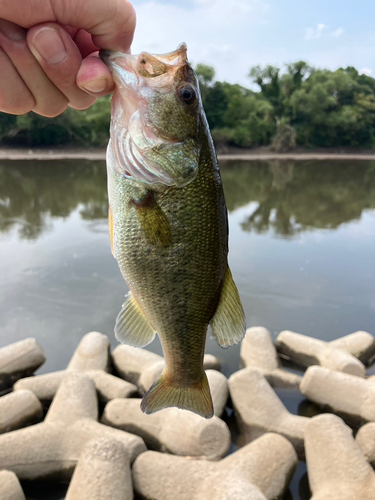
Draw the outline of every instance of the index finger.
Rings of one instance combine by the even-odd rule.
[[[86,30],[93,36],[93,42],[97,47],[110,50],[119,50],[129,52],[134,33],[136,18],[133,6],[126,0],[80,0],[27,0],[0,1],[0,17],[26,28],[46,22],[57,22]]]

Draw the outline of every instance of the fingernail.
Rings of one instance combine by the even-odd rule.
[[[26,37],[26,30],[23,28],[15,24],[3,19],[0,19],[0,31],[9,39],[13,41],[20,41],[25,39]]]
[[[94,93],[98,93],[102,92],[106,90],[108,86],[106,78],[100,78],[84,85],[83,88],[84,89],[90,92]]]
[[[51,64],[57,64],[61,62],[66,58],[67,54],[66,48],[58,31],[52,28],[48,28],[46,27],[37,32],[33,39],[33,44],[36,50],[44,60]]]

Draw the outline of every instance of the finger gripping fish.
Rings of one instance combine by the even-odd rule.
[[[116,52],[101,51],[101,56],[112,72],[116,87],[112,101],[111,136],[107,152],[110,233],[112,250],[130,290],[116,321],[115,334],[119,341],[135,347],[142,347],[150,343],[158,332],[165,357],[164,371],[143,398],[141,407],[146,414],[171,406],[187,409],[207,418],[213,417],[213,407],[206,375],[203,369],[203,360],[208,324],[219,346],[227,347],[241,341],[245,332],[245,320],[242,305],[227,262],[228,246],[228,229],[227,214],[221,180],[213,144],[202,105],[197,77],[187,60],[187,48],[183,43],[176,51],[162,55],[141,54],[137,56]]]

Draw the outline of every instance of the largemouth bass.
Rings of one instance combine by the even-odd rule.
[[[162,55],[141,54],[137,56],[116,52],[101,51],[101,56],[112,72],[116,87],[112,101],[111,137],[107,152],[109,207],[109,223],[112,252],[129,287],[130,292],[117,318],[115,329],[116,338],[121,342],[136,347],[143,347],[150,343],[158,332],[165,357],[165,370],[142,399],[141,408],[147,414],[172,406],[190,410],[206,418],[213,417],[212,399],[203,365],[203,360],[208,324],[219,346],[227,347],[241,341],[245,332],[245,319],[239,295],[227,263],[228,245],[228,229],[227,214],[221,180],[213,144],[202,105],[197,76],[188,62],[186,45],[182,43],[176,51]]]

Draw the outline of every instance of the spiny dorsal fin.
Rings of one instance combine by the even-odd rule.
[[[136,347],[143,347],[150,343],[155,338],[155,332],[146,319],[140,308],[130,292],[129,293],[116,320],[115,331],[116,338],[119,342]]]
[[[226,273],[219,302],[218,306],[210,324],[214,338],[221,347],[225,348],[238,343],[243,339],[246,330],[245,317],[238,291],[233,279],[229,267],[227,267]]]

